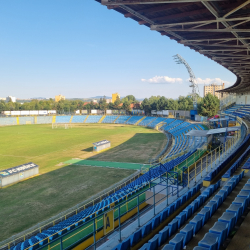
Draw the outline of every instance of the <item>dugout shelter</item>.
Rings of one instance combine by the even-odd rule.
[[[1,170],[0,173],[0,188],[13,184],[39,174],[39,166],[31,162],[11,168],[5,170]]]
[[[93,150],[94,152],[98,152],[111,147],[111,142],[107,140],[103,140],[98,142],[93,143]]]

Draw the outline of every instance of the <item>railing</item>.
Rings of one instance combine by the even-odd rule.
[[[164,149],[163,153],[160,155],[158,155],[158,162],[161,162],[163,158],[164,159],[165,158],[171,149],[174,145],[175,142],[174,142],[172,134],[168,133],[163,131],[163,133],[165,133],[168,138],[168,142]]]
[[[164,164],[171,161],[172,160],[176,159],[176,158],[185,154],[188,152],[189,152],[189,150],[185,150],[181,152],[172,156],[165,159],[163,159],[162,158],[161,163]]]
[[[106,197],[122,188],[123,187],[127,185],[136,179],[140,176],[140,173],[137,174],[131,179],[120,184],[113,189],[105,193],[104,193],[100,196],[85,204],[81,204],[74,210],[69,212],[69,211],[62,215],[61,214],[53,220],[51,220],[47,223],[45,223],[37,228],[30,230],[25,230],[27,231],[20,233],[23,235],[19,236],[14,236],[0,243],[0,249],[8,249],[12,246],[18,244],[16,243],[21,242],[40,232],[41,232],[46,229],[53,226],[58,223],[67,219],[72,216],[77,214],[85,209],[98,203]],[[171,161],[170,160],[182,155],[188,151],[184,151],[174,156],[167,159],[167,161]]]
[[[231,94],[221,99],[220,100],[220,109],[222,110],[226,108],[228,106],[236,102],[236,94]]]
[[[159,162],[165,157],[168,151],[167,148],[168,150],[169,145],[172,146],[173,141],[172,136],[173,135],[169,134],[163,130],[159,129],[156,129],[159,131],[163,133],[167,138],[167,142],[163,149],[155,158],[150,160],[149,163],[152,164]]]
[[[187,185],[188,188],[200,181],[204,177],[233,151],[237,148],[237,144],[241,143],[241,132],[239,132],[236,137],[228,139],[225,144],[215,149],[206,155],[200,158],[203,153],[202,150],[195,155],[188,158],[184,164],[184,166],[180,164],[175,167],[172,172],[167,173],[167,177],[174,173],[175,184],[182,183],[183,186]],[[53,240],[48,239],[48,243],[40,247],[40,249],[61,249],[70,248],[74,245],[79,243],[94,235],[94,239],[103,226],[103,213],[99,215],[97,210],[96,212],[89,216],[90,220],[62,235]],[[115,215],[115,219],[119,220],[119,232],[121,232],[121,217],[136,208],[137,210],[138,223],[140,223],[140,205],[145,204],[146,200],[153,199],[154,201],[153,205],[152,205],[147,208],[155,208],[156,204],[161,201],[155,202],[155,194],[161,193],[164,189],[168,192],[168,186],[157,193],[154,193],[150,198],[146,199],[145,195],[147,190],[148,191],[154,187],[154,182],[155,180],[165,176],[163,173],[161,177],[157,177],[143,186],[144,190],[137,188],[137,194],[130,198],[127,195],[119,199],[117,206],[113,203],[113,207]],[[7,249],[17,243],[17,239],[6,245],[3,249]],[[160,200],[166,199],[168,204],[169,193],[167,193],[165,197]],[[22,238],[22,241],[32,236],[32,233]],[[94,245],[98,244],[98,240],[94,240]],[[95,204],[95,200],[88,204],[92,205]],[[121,184],[117,189],[118,191],[122,186]],[[198,161],[195,161],[196,157],[199,158]],[[177,197],[179,188],[176,191]],[[99,199],[103,199],[102,195]],[[80,210],[76,210],[76,214]],[[184,180],[187,180],[186,185]],[[159,182],[162,183],[166,180]],[[129,223],[129,219],[126,223]],[[75,214],[70,214],[71,216]],[[113,192],[115,192],[115,188]],[[126,199],[126,201],[122,200]]]
[[[100,195],[96,198],[92,197],[87,200],[85,204],[79,204],[72,208],[66,211],[64,211],[64,214],[60,214],[57,216],[48,220],[40,225],[35,226],[31,229],[25,230],[27,231],[22,232],[20,236],[16,235],[13,236],[9,239],[3,240],[5,241],[0,242],[0,249],[4,249],[3,246],[7,245],[8,250],[9,249],[11,245],[16,244],[23,241],[28,238],[49,228],[60,222],[61,222],[91,206],[93,206],[108,196],[114,193],[130,183],[140,177],[141,173],[141,170],[139,173],[137,172],[128,177],[130,178],[129,179],[117,184],[115,184],[115,187],[108,188],[108,192],[107,189]],[[88,200],[92,200],[90,201],[88,203]]]
[[[152,180],[144,186],[144,190],[137,189],[137,194],[130,198],[127,196],[121,197],[118,204],[110,210],[114,210],[114,217],[118,229],[118,233],[121,241],[121,229],[122,231],[121,223],[124,222],[123,227],[132,222],[135,219],[131,217],[125,221],[121,219],[125,215],[130,212],[134,211],[133,215],[135,215],[138,222],[138,226],[141,226],[140,218],[142,214],[151,209],[153,209],[155,216],[156,205],[162,202],[166,202],[167,207],[170,204],[169,199],[172,195],[178,197],[184,189],[185,185],[188,188],[195,185],[199,182],[213,169],[231,153],[241,141],[240,131],[237,136],[226,141],[224,145],[218,147],[202,157],[206,150],[203,148],[182,163],[174,167],[172,171],[167,172]],[[94,246],[94,250],[97,244],[102,240],[104,235],[98,236],[98,235],[103,229],[103,213],[101,214],[93,213],[94,218],[70,231],[63,235],[58,237],[39,248],[40,249],[52,249],[57,250],[66,249],[70,249],[93,236],[93,243],[90,242],[85,249],[88,249]],[[158,194],[163,194],[162,198],[156,201],[155,196]],[[155,191],[156,179],[160,187],[160,190]],[[147,199],[146,195],[147,190],[153,192]],[[176,186],[176,188],[169,192],[169,186]],[[147,204],[148,200],[154,201],[152,205]],[[139,207],[144,204],[145,209]],[[185,183],[184,178],[187,182]]]
[[[175,171],[179,172],[181,176],[181,177],[183,181],[185,174],[187,177],[187,182],[188,188],[191,184],[192,183],[196,183],[196,182],[201,180],[206,174],[210,172],[219,165],[222,161],[226,159],[228,155],[238,148],[239,144],[242,142],[244,135],[242,138],[241,136],[241,132],[239,131],[240,132],[236,134],[237,136],[229,139],[223,144],[210,152],[196,161],[194,163],[191,167],[189,166],[190,162],[187,161],[186,166],[185,166],[181,168],[175,167]]]
[[[114,210],[114,220],[119,221],[118,228],[121,236],[121,217],[136,209],[136,212],[133,214],[137,214],[138,225],[140,226],[140,219],[141,215],[145,213],[145,211],[154,208],[154,216],[155,214],[155,206],[164,200],[166,200],[166,205],[170,204],[168,200],[170,195],[173,196],[177,195],[176,199],[181,192],[176,181],[176,174],[171,173],[167,175],[169,178],[161,180],[161,177],[166,176],[166,173],[153,179],[143,186],[143,187],[136,190],[137,194],[136,194],[130,198],[127,195],[120,198],[117,205],[113,203],[110,210]],[[44,242],[45,239],[33,245],[38,245],[40,249],[52,249],[56,250],[69,249],[93,236],[94,238],[94,244],[88,244],[96,246],[98,242],[97,237],[98,232],[103,229],[103,218],[104,212],[100,213],[96,212],[90,215],[89,214],[90,219],[79,226],[77,226],[68,232],[64,233],[65,228],[52,235],[47,238],[48,243],[44,244],[41,246],[38,244]],[[156,192],[154,187],[155,185],[154,181],[160,178],[160,181],[156,184],[163,184],[167,182],[171,185],[174,184],[178,187],[174,190],[173,188],[171,193],[169,192],[168,184],[164,187]],[[166,190],[164,197],[159,200],[155,203],[155,195],[161,193]],[[153,205],[149,205],[143,210],[142,214],[141,211],[147,204],[146,201],[152,200],[154,201]],[[6,247],[0,249],[8,249],[13,246],[14,246],[15,242],[10,242]],[[153,191],[153,193],[150,197],[146,198],[146,191]],[[132,219],[129,219],[122,225],[130,223]],[[108,212],[109,208],[106,206],[105,212]],[[70,226],[68,228],[80,222],[75,222]],[[27,250],[32,247],[30,246],[23,250]],[[61,231],[62,235],[57,236]],[[141,209],[141,205],[145,205],[142,207]],[[143,188],[145,190],[140,190]],[[57,237],[54,239],[52,238]]]

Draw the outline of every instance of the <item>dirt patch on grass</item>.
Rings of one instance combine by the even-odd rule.
[[[126,162],[143,163],[148,163],[149,160],[156,157],[161,151],[167,143],[167,139],[164,134],[158,134],[137,134],[130,139],[124,143],[120,145],[102,153],[92,156],[87,159],[90,159],[104,161],[110,161],[111,158],[113,162],[114,161]]]
[[[58,164],[55,166],[59,167],[64,165],[64,163],[62,162]]]

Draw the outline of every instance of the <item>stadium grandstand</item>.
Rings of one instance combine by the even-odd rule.
[[[124,243],[117,244],[113,249],[139,249],[131,247],[134,245],[141,247],[145,241],[150,241],[146,244],[151,244],[149,236],[153,236],[152,240],[158,239],[158,231],[164,221],[173,217],[173,221],[176,221],[172,229],[172,222],[169,221],[168,230],[168,234],[159,246],[165,244],[184,224],[188,218],[185,214],[184,209],[193,200],[204,199],[200,204],[189,216],[191,216],[198,208],[204,204],[207,198],[201,198],[211,189],[215,190],[219,188],[220,184],[213,185],[212,183],[218,176],[223,168],[227,168],[228,162],[243,150],[249,141],[249,137],[245,137],[246,129],[242,129],[241,137],[236,141],[231,141],[221,150],[212,152],[206,155],[207,159],[202,161],[201,156],[205,153],[204,146],[208,143],[202,138],[197,137],[189,138],[184,134],[190,131],[202,131],[204,126],[172,118],[133,116],[106,116],[91,115],[87,116],[54,116],[47,120],[48,116],[43,119],[36,119],[39,117],[26,117],[25,121],[29,121],[33,118],[34,123],[38,124],[38,120],[44,123],[53,121],[57,124],[68,123],[84,124],[91,123],[114,123],[127,124],[131,119],[131,124],[140,126],[144,119],[148,127],[157,127],[163,132],[169,135],[173,138],[174,143],[168,153],[162,161],[143,171],[137,178],[123,186],[118,188],[95,203],[80,210],[75,214],[71,214],[60,221],[30,234],[4,245],[1,249],[21,250],[28,249],[46,249],[55,245],[63,248],[72,247],[77,249],[77,244],[82,250],[96,244],[94,241],[92,245],[93,232],[103,230],[104,223],[103,215],[114,210],[114,222],[120,220],[127,223],[131,223],[129,215],[133,217],[138,212],[144,211],[145,207],[151,214],[152,208],[149,201],[148,193],[152,193],[152,189],[158,189],[162,184],[165,195],[166,191],[171,193],[164,197],[170,205],[158,214],[154,214],[157,218],[152,217],[152,221],[141,225],[140,233],[137,232],[135,237],[131,232],[128,240]],[[222,178],[230,179],[241,162],[233,164],[237,167],[229,169]],[[204,191],[201,185],[202,181],[212,184]],[[173,216],[179,217],[174,211],[178,211],[181,215],[181,222],[178,222]],[[162,206],[167,203],[159,201],[154,203],[154,207]],[[193,237],[185,241],[179,235],[175,236],[182,239],[181,245],[187,244]],[[201,158],[200,165],[198,163],[193,170],[189,168]],[[198,230],[192,234],[198,233],[201,227],[196,228],[196,224],[194,224],[192,230]],[[5,118],[0,118],[0,124],[6,124]],[[94,222],[96,229],[87,229]],[[106,235],[98,236],[94,233],[96,240],[100,239]],[[158,190],[156,194],[162,194],[162,190]],[[235,152],[231,152],[233,147],[237,148]],[[188,224],[185,229],[192,227]],[[22,121],[20,124],[29,124]],[[165,185],[166,180],[170,183]],[[209,167],[206,163],[211,163]],[[16,117],[17,122],[20,118]],[[63,240],[63,246],[60,245]]]
[[[248,132],[248,123],[245,119],[248,115],[248,106],[250,102],[248,91],[250,87],[248,66],[250,58],[248,54],[249,46],[249,25],[250,1],[236,0],[190,1],[152,0],[95,0],[139,23],[159,32],[168,37],[195,50],[222,65],[236,74],[237,80],[234,85],[220,92],[228,94],[232,93],[236,94],[235,102],[224,103],[222,114],[235,117],[238,125],[234,128],[233,133],[227,134],[228,127],[222,129],[218,134],[225,133],[224,140],[215,148],[209,150],[204,146],[208,143],[201,134],[206,133],[204,126],[173,118],[134,116],[54,116],[49,119],[45,118],[27,118],[20,122],[19,118],[0,118],[0,125],[13,125],[35,123],[108,123],[147,126],[151,128],[157,128],[172,138],[172,143],[163,160],[146,168],[142,168],[137,176],[127,182],[117,186],[111,191],[85,206],[50,223],[45,227],[41,227],[18,238],[14,236],[0,245],[0,250],[71,249],[78,250],[82,249],[117,250],[137,249],[146,250],[180,250],[185,249],[189,250],[249,249],[250,241],[249,223],[250,219],[249,207],[250,199],[250,136]],[[189,137],[185,134],[194,131],[198,136]]]

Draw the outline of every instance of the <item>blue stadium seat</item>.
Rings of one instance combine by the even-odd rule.
[[[210,201],[210,202],[214,202],[216,205],[216,211],[222,203],[223,201],[221,196],[214,196]]]
[[[161,221],[164,221],[169,215],[169,208],[164,209],[161,213]]]
[[[158,227],[160,223],[161,215],[160,214],[158,215],[153,219],[152,224],[152,228],[153,230]]]
[[[135,245],[141,240],[142,236],[142,228],[140,228],[140,229],[133,233],[130,237],[130,243],[131,247]]]
[[[174,245],[166,244],[168,245],[166,245],[161,249],[164,250],[176,250]]]
[[[229,233],[234,227],[236,223],[236,215],[233,213],[228,212],[224,212],[222,216],[218,219],[219,222],[223,222],[228,223],[229,227],[228,225],[228,232],[227,236]]]
[[[194,250],[208,250],[210,248],[205,247],[197,246],[192,249]]]
[[[214,234],[218,234],[218,249],[219,249],[221,245],[225,240],[227,238],[228,228],[228,223],[217,221],[219,222],[215,222],[214,226],[210,229],[209,228],[209,232]]]
[[[236,221],[237,221],[239,217],[243,214],[243,205],[241,204],[232,204],[229,206],[230,207],[226,209],[226,212],[231,212],[235,214],[236,216]]]
[[[183,248],[183,241],[185,236],[183,234],[179,233],[174,237],[174,238],[169,241],[169,244],[174,246],[175,248],[173,249],[178,250],[182,250]]]
[[[102,123],[112,123],[116,120],[118,116],[111,115],[107,115],[103,120]]]
[[[115,122],[113,123],[119,124],[123,124],[132,116],[119,116]]]
[[[156,235],[151,239],[149,240],[148,245],[149,243],[148,250],[157,250],[158,248],[159,235],[158,234]]]
[[[240,193],[236,196],[238,197],[245,198],[249,199],[250,197],[250,193],[247,191],[240,191]]]
[[[167,225],[165,228],[160,231],[159,232],[158,245],[160,246],[166,242],[168,240],[169,236],[169,228]]]
[[[224,201],[226,198],[228,194],[227,195],[227,191],[223,190],[220,190],[215,196],[215,197],[220,196],[218,197],[222,197],[222,201]]]
[[[169,236],[173,235],[178,229],[178,224],[179,220],[178,219],[174,219],[168,224],[169,228]]]
[[[193,213],[193,209],[192,206],[188,205],[183,211],[184,212],[186,212],[187,219],[189,219]]]
[[[176,217],[177,220],[178,218],[178,228],[179,228],[186,222],[187,218],[186,212],[183,212],[179,213]]]
[[[218,240],[219,238],[217,234],[210,233],[206,233],[204,237],[201,241],[199,241],[198,245],[202,247],[204,247],[210,250],[217,250],[218,246]]]
[[[233,204],[239,204],[243,206],[243,210],[245,210],[249,203],[249,199],[244,197],[236,197],[232,203]],[[240,190],[243,190],[244,192],[244,187]]]
[[[87,123],[98,123],[102,117],[102,115],[89,115],[86,121],[84,122]]]
[[[73,116],[71,123],[83,123],[87,116],[85,115],[81,115],[77,116]]]
[[[69,123],[71,118],[71,116],[56,116],[56,123]]]
[[[130,238],[125,239],[127,240],[123,240],[123,242],[121,244],[119,249],[122,250],[129,250],[130,248]]]
[[[193,225],[194,229],[194,234],[195,234],[201,229],[203,222],[203,217],[198,215],[197,215],[188,223],[192,225]]]
[[[210,217],[212,217],[212,216],[216,210],[217,206],[217,203],[215,202],[210,202],[212,201],[209,202],[203,207],[206,208],[210,209]]]
[[[151,221],[149,222],[145,225],[142,227],[142,236],[143,238],[149,234],[152,230],[152,222]]]
[[[188,242],[193,238],[194,232],[194,226],[190,224],[187,224],[184,228],[180,230],[180,233],[184,235],[183,244],[183,249],[185,245],[187,245]]]
[[[124,123],[128,124],[133,125],[139,121],[139,120],[143,118],[143,116],[133,116]]]
[[[210,208],[203,208],[199,213],[198,211],[198,215],[203,217],[203,221],[202,226],[204,226],[204,225],[208,220],[211,216]]]

